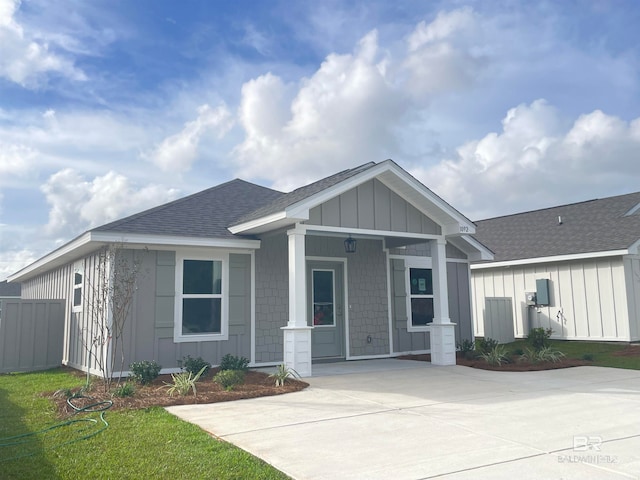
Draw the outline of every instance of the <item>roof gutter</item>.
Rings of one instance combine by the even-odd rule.
[[[471,264],[471,270],[480,270],[492,268],[497,268],[535,264],[587,259],[620,256],[631,254],[630,249],[622,249],[620,250],[616,250],[563,255],[543,257],[519,259],[517,260],[493,262]]]

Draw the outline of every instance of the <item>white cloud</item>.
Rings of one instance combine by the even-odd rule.
[[[418,98],[444,91],[463,88],[471,86],[488,60],[474,47],[474,43],[479,42],[480,20],[471,8],[467,7],[449,12],[440,12],[432,23],[420,22],[407,39],[408,53],[403,65],[408,76],[407,87]]]
[[[434,95],[454,91],[472,84],[485,61],[481,55],[471,55],[472,34],[479,20],[470,8],[439,14],[432,23],[421,22],[404,41],[404,50],[394,53],[379,46],[377,30],[373,30],[363,37],[351,54],[329,54],[315,73],[296,84],[287,84],[277,75],[269,73],[248,81],[243,86],[238,118],[245,132],[245,140],[233,150],[233,156],[240,176],[271,181],[277,189],[290,189],[333,172],[369,161],[379,161],[391,156],[398,158],[417,144],[423,143],[423,139],[412,139],[410,145],[404,142],[409,127],[422,115],[425,105]]]
[[[26,88],[36,88],[45,80],[45,74],[54,72],[70,79],[80,81],[86,80],[85,74],[75,66],[72,60],[56,53],[50,49],[50,45],[36,39],[21,25],[15,19],[15,15],[20,5],[19,0],[0,0],[0,45],[2,45],[2,55],[0,55],[0,76],[5,78]]]
[[[385,76],[384,55],[378,51],[377,34],[374,30],[362,39],[353,54],[342,55],[332,54],[327,57],[317,72],[311,77],[302,81],[297,91],[294,86],[286,86],[276,75],[266,74],[243,85],[239,117],[246,134],[245,141],[235,149],[234,154],[241,176],[264,178],[274,182],[277,188],[289,188],[314,179],[323,174],[374,159],[378,160],[394,147],[393,127],[404,110],[404,96],[395,92]]]
[[[131,183],[126,177],[111,171],[104,175],[88,180],[72,169],[65,169],[53,174],[41,188],[51,206],[46,232],[52,236],[63,232],[67,237],[135,212],[175,199],[178,191],[156,185],[149,185],[139,188]]]
[[[7,250],[0,252],[0,281],[5,279],[10,275],[17,272],[19,270],[37,259],[35,253],[28,249],[23,249],[21,250]]]
[[[18,144],[10,144],[3,142],[0,138],[0,185],[6,176],[22,175],[28,172],[37,154],[33,149],[27,146]]]
[[[468,215],[475,219],[538,208],[636,190],[640,180],[640,171],[637,167],[637,160],[640,149],[640,117],[629,123],[598,110],[581,116],[567,126],[558,111],[542,99],[527,105],[521,105],[508,111],[502,123],[502,131],[488,134],[482,139],[468,142],[457,148],[455,155],[432,167],[417,168],[412,171],[414,175]]]
[[[181,172],[188,171],[198,156],[200,142],[208,133],[215,132],[219,138],[225,135],[232,125],[232,119],[230,113],[225,105],[221,105],[214,109],[205,104],[198,108],[198,117],[193,121],[186,123],[181,131],[164,139],[150,156],[153,162],[164,171]]]

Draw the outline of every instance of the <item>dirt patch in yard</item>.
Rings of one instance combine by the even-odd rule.
[[[584,360],[564,358],[557,362],[540,362],[536,363],[520,361],[518,356],[513,357],[512,362],[499,365],[491,365],[481,358],[477,359],[468,359],[461,355],[457,355],[456,364],[475,368],[496,371],[508,371],[512,372],[535,371],[565,368],[589,365],[592,363]],[[399,359],[431,362],[431,358],[429,354],[422,354],[420,355],[409,355],[398,357]]]
[[[629,344],[624,348],[618,351],[612,353],[612,356],[625,357],[640,357],[640,344]]]
[[[169,397],[166,384],[172,384],[171,375],[161,375],[150,384],[144,386],[133,383],[135,391],[134,396],[121,398],[104,393],[102,381],[94,381],[89,392],[85,394],[87,398],[76,398],[71,401],[79,408],[101,400],[113,400],[112,410],[127,409],[138,409],[159,406],[163,407],[176,405],[193,404],[204,404],[284,394],[302,390],[307,387],[308,383],[293,379],[288,379],[283,386],[276,387],[274,379],[269,377],[266,373],[254,371],[247,371],[243,384],[236,386],[229,392],[213,381],[213,376],[217,373],[218,369],[212,369],[196,383],[196,396],[191,392],[185,396],[175,394]],[[56,402],[60,416],[67,416],[73,413],[73,409],[67,404],[66,392],[59,392],[56,394],[48,393]],[[68,371],[79,377],[84,378],[86,374],[69,368]],[[78,392],[81,388],[71,390],[72,393]]]

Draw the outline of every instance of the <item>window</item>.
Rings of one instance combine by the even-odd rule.
[[[335,326],[334,309],[334,274],[333,270],[314,270],[312,272],[313,317],[313,326]]]
[[[79,262],[74,266],[73,283],[72,310],[74,312],[78,312],[82,311],[82,297],[84,270],[84,266],[83,262]]]
[[[174,340],[179,341],[223,340],[227,337],[226,288],[226,258],[199,258],[195,255],[177,257],[178,265],[176,279],[177,292],[176,301],[176,322],[174,332]]]
[[[433,321],[434,315],[434,303],[433,286],[432,269],[421,266],[409,266],[407,269],[408,284],[407,307],[409,315],[409,321],[408,330],[413,331],[422,330],[429,326]]]

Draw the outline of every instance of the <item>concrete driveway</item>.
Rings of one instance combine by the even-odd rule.
[[[421,362],[385,359],[334,364],[314,365],[314,377],[308,380],[311,386],[303,391],[286,395],[207,405],[169,407],[170,412],[259,457],[296,479],[546,479],[640,479],[640,371],[594,367],[582,367],[550,371],[515,373],[483,371],[461,366],[437,367]]]

